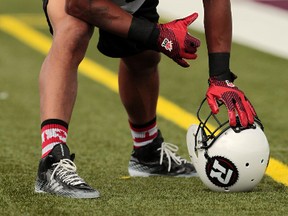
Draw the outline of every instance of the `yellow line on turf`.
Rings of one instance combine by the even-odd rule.
[[[49,52],[49,49],[51,45],[51,39],[43,34],[35,30],[25,23],[11,16],[6,15],[2,15],[0,18],[0,29],[14,37],[20,41],[41,53],[45,55]],[[186,130],[191,124],[198,124],[197,118],[177,105],[164,98],[160,96],[158,103],[157,113],[164,118],[174,123],[180,127]],[[118,94],[118,84],[117,75],[107,69],[87,58],[85,58],[81,64],[79,68],[79,72],[84,75],[100,83]],[[286,186],[288,186],[288,167],[284,164],[277,160],[273,158],[271,158],[266,174],[272,178],[277,182],[284,184]]]
[[[288,186],[288,166],[285,164],[273,158],[270,158],[269,166],[268,167],[266,171],[266,174],[274,179],[274,180],[283,184],[286,186]]]

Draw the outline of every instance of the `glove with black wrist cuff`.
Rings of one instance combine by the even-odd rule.
[[[247,127],[250,123],[250,125],[254,123],[254,119],[257,115],[255,110],[250,102],[242,91],[236,87],[233,82],[238,77],[229,70],[224,73],[216,75],[212,75],[212,77],[210,72],[210,77],[208,81],[209,83],[209,87],[206,94],[207,101],[213,114],[217,114],[219,112],[219,108],[217,103],[217,99],[218,100],[224,103],[228,111],[229,122],[231,126],[236,126],[237,123],[236,118],[236,111],[240,120],[240,124],[244,127]]]
[[[196,59],[197,57],[196,53],[197,49],[200,45],[200,41],[196,38],[190,35],[188,31],[188,26],[195,21],[198,16],[197,12],[187,17],[182,19],[178,19],[168,23],[164,24],[158,24],[152,23],[144,19],[133,17],[130,29],[129,28],[128,38],[136,41],[141,42],[150,49],[164,53],[167,56],[183,67],[187,67],[191,66],[183,59]]]

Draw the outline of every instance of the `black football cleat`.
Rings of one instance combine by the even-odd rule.
[[[193,165],[186,160],[176,155],[178,148],[176,145],[169,143],[165,143],[160,131],[158,131],[158,135],[153,141],[153,143],[147,145],[133,150],[129,163],[128,168],[129,175],[133,177],[138,177],[161,176],[184,177],[193,177],[198,176],[195,169]]]
[[[60,196],[74,198],[96,198],[100,196],[99,192],[88,185],[83,179],[79,177],[76,171],[76,166],[73,161],[75,157],[75,154],[70,155],[69,149],[67,145],[63,144],[57,144],[49,154],[49,155],[40,160],[38,172],[35,184],[35,192],[40,193],[48,193]]]

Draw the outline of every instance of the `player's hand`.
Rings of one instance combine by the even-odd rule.
[[[200,41],[196,38],[190,35],[187,29],[189,25],[195,21],[198,16],[197,12],[187,17],[182,19],[178,19],[171,22],[164,24],[160,24],[156,26],[159,28],[160,33],[158,39],[158,43],[157,43],[159,51],[163,53],[172,59],[176,62],[183,67],[187,67],[191,66],[183,59],[196,59],[197,57],[196,53],[197,49],[200,45]]]
[[[216,100],[222,101],[225,105],[227,107],[230,125],[232,126],[236,126],[236,110],[240,120],[240,122],[243,127],[247,127],[249,123],[250,124],[254,124],[254,117],[256,117],[256,113],[252,105],[241,90],[240,90],[231,82],[227,80],[222,81],[218,80],[214,77],[209,79],[209,87],[206,94],[207,101],[211,109],[212,113],[216,114],[220,111]]]

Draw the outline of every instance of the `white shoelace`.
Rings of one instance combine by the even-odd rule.
[[[168,173],[171,169],[171,158],[176,164],[181,165],[183,163],[187,163],[187,160],[184,159],[179,156],[176,155],[176,153],[178,150],[178,146],[175,145],[170,143],[163,142],[161,146],[161,148],[157,149],[161,151],[160,158],[160,165],[162,164],[165,153],[168,160]]]
[[[52,183],[53,181],[54,175],[57,174],[62,181],[66,183],[74,186],[80,184],[85,183],[83,179],[79,177],[77,173],[76,172],[77,168],[75,164],[69,159],[63,159],[56,163],[52,165],[57,165],[52,173],[51,177],[50,178]]]

